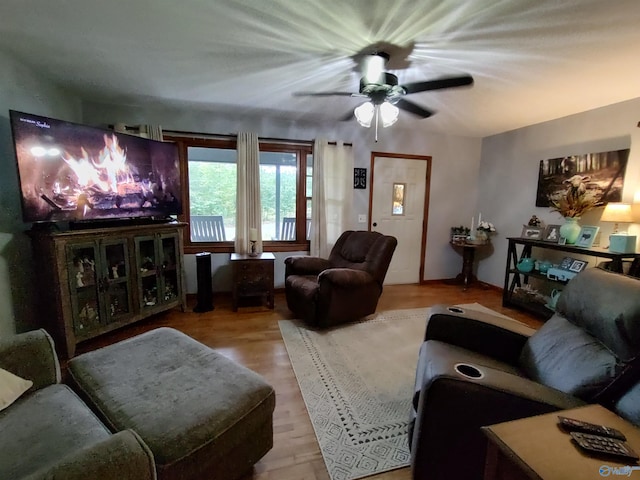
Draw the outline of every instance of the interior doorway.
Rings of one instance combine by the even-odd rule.
[[[371,158],[370,221],[370,230],[397,237],[398,243],[385,280],[385,284],[405,284],[420,283],[424,276],[424,258],[426,246],[426,239],[431,157],[425,156],[372,152]]]

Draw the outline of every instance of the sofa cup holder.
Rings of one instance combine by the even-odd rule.
[[[452,313],[459,314],[464,314],[465,312],[466,311],[459,307],[447,307],[447,310]]]
[[[477,367],[473,365],[464,363],[459,363],[454,366],[455,371],[459,374],[467,378],[476,380],[484,377],[484,373]]]

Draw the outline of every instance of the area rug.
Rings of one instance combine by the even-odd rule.
[[[331,480],[351,480],[407,466],[410,460],[407,435],[407,425],[419,347],[422,340],[429,308],[382,311],[358,322],[321,331],[311,330],[298,321],[281,320],[279,326],[330,476]],[[493,313],[497,313],[476,303],[458,306]]]

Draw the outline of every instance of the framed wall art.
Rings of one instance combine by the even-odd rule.
[[[536,207],[552,207],[551,199],[558,200],[566,191],[572,182],[579,180],[580,184],[585,186],[587,193],[597,206],[612,202],[621,202],[625,172],[629,155],[630,149],[623,149],[611,151],[569,156],[540,160],[536,200]]]

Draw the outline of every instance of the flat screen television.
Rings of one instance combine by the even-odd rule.
[[[9,110],[17,163],[24,222],[67,222],[78,223],[130,219],[166,219],[181,212],[181,184],[178,149],[174,143],[157,141],[95,127]]]

